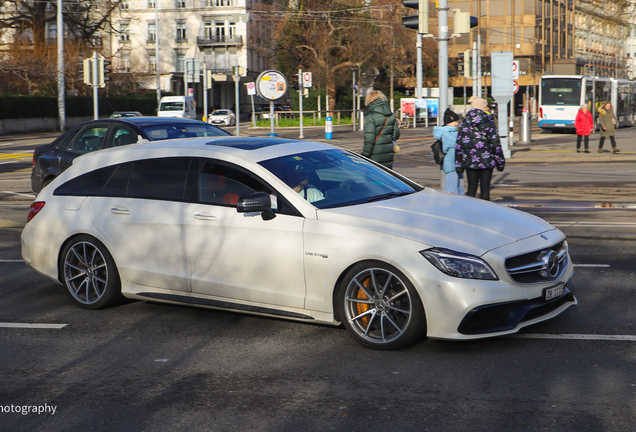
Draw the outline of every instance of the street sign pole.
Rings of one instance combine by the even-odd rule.
[[[513,69],[513,57],[512,52],[491,52],[492,69],[492,96],[497,102],[499,107],[498,112],[498,131],[500,138],[504,157],[509,158],[512,156],[509,147],[507,125],[507,105],[512,98],[513,88],[513,81],[512,77]]]
[[[300,130],[299,139],[303,139],[304,137],[303,125],[304,121],[303,120],[303,90],[304,88],[303,79],[304,81],[302,69],[299,69],[298,76],[300,83],[299,81],[298,92],[299,99],[300,121]]]
[[[91,82],[93,90],[93,95],[94,117],[95,120],[99,119],[98,94],[98,88],[99,84],[98,75],[98,53],[94,50],[92,60],[92,77]]]

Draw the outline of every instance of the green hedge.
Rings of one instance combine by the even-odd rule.
[[[56,97],[8,96],[0,96],[0,119],[45,118],[58,118],[58,102]],[[108,117],[115,111],[138,111],[145,115],[156,115],[157,104],[155,98],[138,98],[134,99],[124,98],[109,98],[99,97],[99,117]],[[93,115],[93,97],[66,97],[65,102],[65,117],[89,117]]]

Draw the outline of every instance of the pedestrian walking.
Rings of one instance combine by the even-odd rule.
[[[459,125],[456,147],[455,163],[458,173],[466,169],[467,189],[467,195],[475,198],[478,186],[480,190],[480,198],[484,200],[490,200],[490,184],[494,167],[499,171],[503,171],[505,164],[505,159],[502,150],[498,131],[491,116],[485,112],[487,108],[487,102],[481,98],[473,96],[468,100],[471,104],[471,109]]]
[[[612,106],[610,102],[606,102],[598,108],[599,115],[600,137],[598,152],[603,154],[603,145],[606,137],[610,138],[613,153],[618,153],[620,150],[616,148],[616,144],[614,136],[615,134],[615,126],[616,120],[613,111]]]
[[[575,119],[575,126],[577,137],[576,151],[580,153],[581,141],[585,142],[584,143],[584,152],[589,154],[589,137],[593,129],[593,118],[592,114],[589,110],[587,104],[583,104],[580,108]]]
[[[443,126],[434,126],[433,133],[434,138],[442,141],[442,149],[444,153],[444,158],[442,168],[445,173],[445,178],[444,191],[464,195],[465,191],[463,183],[463,173],[458,173],[455,164],[455,148],[458,134],[457,130],[459,125],[460,117],[454,112],[447,108],[443,117]]]
[[[391,111],[389,104],[385,95],[381,91],[375,90],[368,93],[365,100],[364,145],[362,155],[371,159],[391,169],[393,164],[394,152],[394,148],[393,141],[399,140],[400,134],[395,117]]]

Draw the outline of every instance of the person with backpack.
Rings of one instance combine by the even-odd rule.
[[[460,117],[454,112],[447,108],[443,117],[443,126],[435,126],[433,130],[433,136],[439,141],[441,141],[441,150],[443,153],[443,160],[439,161],[445,174],[445,179],[444,190],[447,192],[464,195],[463,174],[457,172],[455,165],[455,149],[458,132],[457,133]],[[439,145],[437,142],[433,145]]]

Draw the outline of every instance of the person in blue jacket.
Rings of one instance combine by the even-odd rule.
[[[440,139],[443,145],[442,147],[445,154],[442,168],[445,173],[445,180],[444,191],[462,195],[465,191],[463,181],[463,174],[457,173],[455,162],[455,149],[458,132],[457,133],[460,117],[450,109],[446,109],[443,118],[444,126],[436,126],[433,130],[433,135],[436,139]]]

